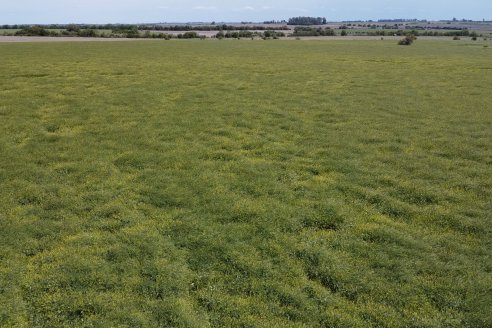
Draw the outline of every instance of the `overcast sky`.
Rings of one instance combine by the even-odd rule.
[[[0,24],[39,23],[109,23],[178,22],[207,21],[227,22],[276,20],[285,19],[294,16],[325,16],[329,21],[350,20],[362,20],[388,18],[449,19],[454,17],[478,20],[492,20],[492,0],[471,0],[467,1],[447,0],[306,0],[299,1],[287,0],[178,0],[42,0],[0,0]]]

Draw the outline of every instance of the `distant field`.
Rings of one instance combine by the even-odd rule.
[[[492,323],[492,221],[492,49],[483,41],[418,41],[410,47],[397,46],[395,41],[192,41],[175,41],[0,44],[0,263],[0,327],[490,327]]]
[[[21,29],[0,29],[0,35],[4,33],[4,32],[9,33],[14,33],[20,30]],[[112,32],[112,30],[102,29],[97,29],[99,30],[95,30],[99,33],[104,33],[108,34]],[[63,29],[46,29],[49,31],[55,31],[61,33],[62,31],[66,31]]]
[[[7,33],[14,33],[20,30],[18,29],[0,29],[0,34]]]
[[[346,31],[349,35],[353,34],[357,35],[358,34],[362,34],[373,33],[384,30],[387,33],[395,33],[399,30],[393,29],[368,29],[356,28],[354,29],[346,29]],[[450,32],[456,32],[460,30],[454,30],[430,29],[428,30],[416,30],[420,33],[431,32],[445,33]],[[475,31],[478,35],[482,35],[486,37],[488,37],[492,36],[492,31],[486,30],[470,30],[470,32]],[[407,32],[411,32],[411,30],[403,30]]]

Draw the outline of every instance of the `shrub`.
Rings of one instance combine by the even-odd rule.
[[[15,35],[18,36],[49,36],[50,34],[50,32],[42,27],[40,26],[30,26],[32,27],[25,28],[16,32]]]
[[[408,35],[403,39],[402,39],[397,43],[400,45],[411,45],[416,39],[417,38],[413,35]]]
[[[455,36],[454,35],[453,40],[460,40],[460,37],[459,36]]]
[[[268,38],[271,37],[275,39],[275,38],[284,37],[286,33],[274,31],[265,31],[264,34],[264,36]]]
[[[332,29],[328,27],[323,29],[321,28],[307,27],[296,27],[294,30],[293,36],[334,36],[336,32]]]
[[[150,31],[148,30],[146,31],[145,32],[143,36],[143,38],[152,38],[152,35]]]
[[[78,32],[80,31],[80,27],[74,24],[71,24],[67,26],[66,30],[69,32]]]
[[[82,29],[77,32],[77,35],[80,37],[96,37],[97,35],[95,31],[96,30],[90,29]]]
[[[183,39],[186,39],[199,38],[199,36],[197,32],[185,32],[182,36]]]

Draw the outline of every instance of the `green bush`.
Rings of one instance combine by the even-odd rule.
[[[409,45],[413,44],[413,43],[416,39],[416,38],[413,34],[409,34],[411,35],[407,35],[404,39],[402,39],[397,43],[400,45]]]
[[[294,30],[293,36],[334,36],[336,32],[332,29],[328,27],[324,28],[304,27],[297,26]]]
[[[184,34],[180,34],[179,33],[178,38],[183,39],[188,39],[199,38],[199,37],[198,33],[193,31],[188,31],[190,32],[185,32]]]
[[[97,37],[97,34],[95,30],[91,29],[82,29],[77,32],[77,35],[80,37]]]
[[[47,30],[40,26],[31,26],[31,27],[20,30],[15,33],[16,36],[50,36],[50,31]]]
[[[80,31],[80,27],[74,24],[71,24],[67,26],[66,30],[69,32],[74,32],[76,33]]]

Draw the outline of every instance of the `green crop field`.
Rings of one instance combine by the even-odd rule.
[[[490,327],[492,323],[492,201],[492,48],[482,41],[418,41],[408,48],[393,41],[238,41],[193,41],[0,44],[0,327]]]

